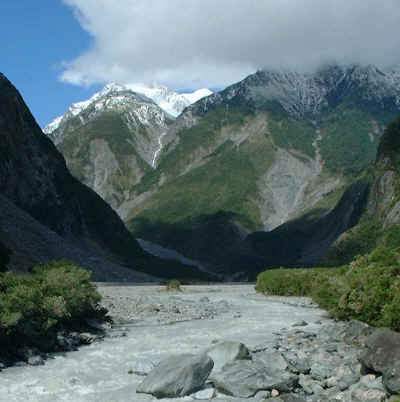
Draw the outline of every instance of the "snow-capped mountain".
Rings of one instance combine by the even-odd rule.
[[[185,108],[203,98],[212,94],[213,92],[208,89],[199,89],[192,93],[178,93],[170,90],[164,86],[157,86],[149,87],[141,85],[131,85],[126,86],[133,91],[144,95],[151,99],[165,111],[174,117],[179,116]]]
[[[213,93],[207,89],[200,89],[192,93],[186,93],[180,94],[176,92],[168,90],[165,86],[157,86],[149,87],[142,85],[122,85],[115,83],[109,83],[102,90],[94,94],[90,99],[72,104],[64,114],[57,117],[42,130],[49,135],[59,128],[61,124],[72,117],[78,116],[91,105],[96,104],[96,110],[103,108],[115,107],[126,102],[127,98],[134,94],[142,95],[151,100],[167,113],[173,117],[177,117],[187,106]],[[101,102],[101,100],[108,98],[107,101]]]

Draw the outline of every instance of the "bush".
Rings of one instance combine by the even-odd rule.
[[[320,307],[331,312],[340,318],[350,318],[357,319],[378,327],[384,326],[400,332],[400,254],[398,249],[391,249],[387,247],[378,247],[371,253],[363,256],[359,256],[349,265],[331,269],[291,269],[269,270],[260,274],[257,279],[256,290],[263,293],[290,296],[311,296]]]
[[[90,274],[87,270],[65,261],[61,261],[35,267],[32,275],[16,276],[10,272],[0,274],[0,345],[8,342],[12,339],[13,344],[34,344],[42,338],[52,336],[58,329],[78,328],[86,318],[97,316],[99,311],[98,304],[101,298],[95,287],[90,281]]]
[[[181,287],[181,283],[179,280],[173,279],[175,280],[171,280],[166,283],[166,290],[169,291],[182,291]]]

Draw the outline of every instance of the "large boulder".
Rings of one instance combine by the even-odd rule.
[[[388,368],[393,366],[396,362],[400,361],[400,333],[395,332],[385,328],[380,328],[373,332],[366,340],[366,348],[359,358],[363,368],[366,372],[371,371],[381,374]]]
[[[206,353],[213,360],[214,364],[213,373],[221,370],[225,364],[230,363],[236,360],[250,359],[250,354],[248,348],[242,343],[234,341],[221,341],[207,350]]]
[[[254,396],[258,391],[265,390],[277,390],[281,392],[290,392],[294,389],[298,382],[297,376],[292,375],[284,371],[278,372],[274,370],[270,371],[261,361],[257,360],[252,361],[246,360],[238,360],[231,363],[226,364],[220,372],[213,374],[211,378],[218,390],[222,392],[236,397],[247,398]]]
[[[390,365],[384,370],[383,375],[383,383],[387,391],[391,394],[400,394],[400,360],[399,360],[394,363]]]
[[[144,380],[137,388],[137,392],[151,394],[158,398],[173,397],[182,397],[197,391],[203,386],[209,375],[213,367],[213,361],[208,355],[201,355],[183,354],[170,357],[160,362],[147,376]]]

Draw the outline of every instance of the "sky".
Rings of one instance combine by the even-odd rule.
[[[382,68],[400,63],[400,0],[164,0],[0,0],[1,70],[20,91],[42,127],[64,111],[71,103],[85,99],[108,82],[127,84],[142,83],[147,84],[160,83],[178,91],[205,87],[221,88],[238,81],[261,68],[286,68],[304,71],[311,71],[328,62],[374,64]]]

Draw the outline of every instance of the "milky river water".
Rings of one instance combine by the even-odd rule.
[[[139,321],[129,325],[126,337],[106,337],[104,341],[81,347],[78,351],[55,355],[42,366],[11,367],[0,372],[0,402],[56,402],[60,401],[77,402],[137,402],[157,400],[148,395],[136,394],[136,387],[144,378],[129,372],[137,359],[146,358],[156,363],[163,358],[174,354],[187,353],[200,353],[217,340],[234,340],[242,342],[250,348],[260,345],[269,345],[273,340],[273,332],[283,327],[287,327],[300,320],[305,320],[311,324],[306,328],[313,328],[314,322],[325,317],[325,312],[316,308],[301,307],[285,303],[285,299],[263,296],[256,293],[253,285],[217,285],[215,286],[187,286],[178,296],[189,303],[201,303],[200,299],[206,296],[213,302],[227,301],[231,307],[228,312],[218,315],[212,319],[192,320],[168,325],[158,325],[144,321]],[[157,290],[155,286],[131,286],[121,288],[122,293],[152,297]],[[189,397],[165,400],[172,401],[193,400]],[[171,297],[166,293],[157,292],[158,297],[167,297]],[[215,401],[231,400],[228,398]]]

